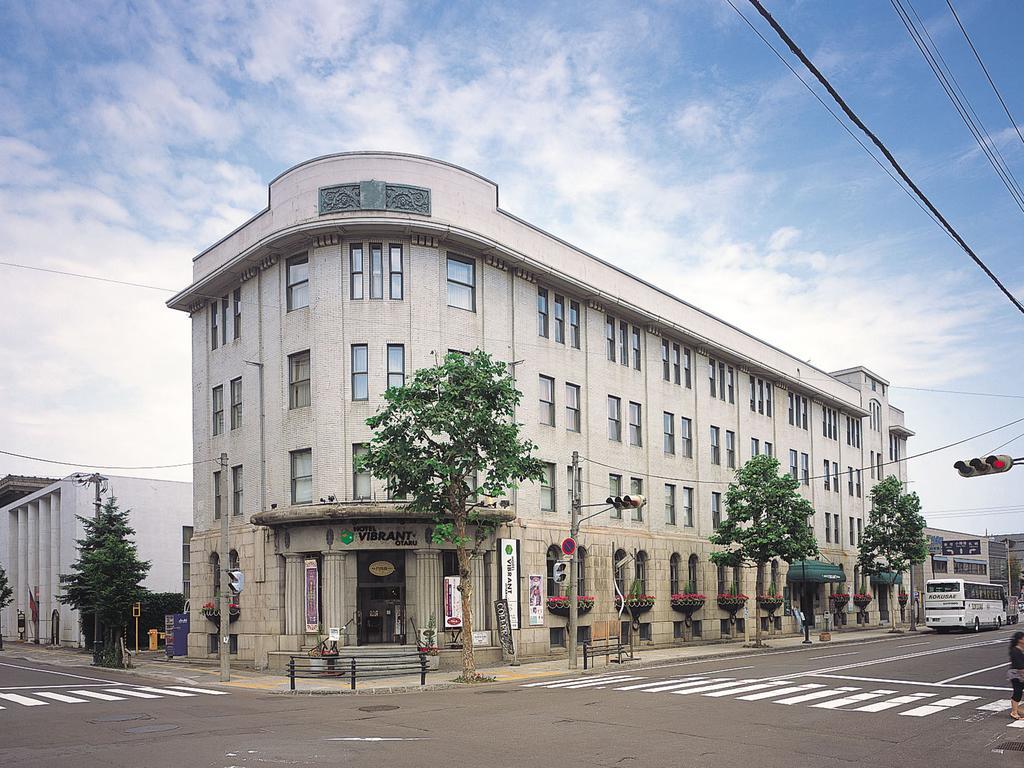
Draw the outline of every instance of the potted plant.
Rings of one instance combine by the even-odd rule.
[[[735,616],[738,611],[745,606],[748,599],[747,595],[741,593],[737,584],[733,584],[726,593],[720,593],[717,597],[717,601],[720,608],[726,611],[730,614],[730,621],[735,620]]]
[[[437,643],[437,628],[436,615],[432,612],[429,617],[427,627],[419,631],[420,638],[418,645],[418,651],[425,654],[428,658],[428,665],[430,669],[437,669],[439,665],[439,649]]]
[[[547,607],[548,611],[556,615],[563,616],[568,616],[570,603],[568,596],[552,596],[547,598]],[[580,595],[576,597],[578,610],[578,613],[582,614],[590,611],[594,607],[595,599],[593,596],[588,596]]]

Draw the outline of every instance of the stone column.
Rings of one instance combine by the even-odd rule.
[[[417,630],[421,632],[427,628],[431,615],[435,617],[436,631],[441,632],[443,621],[443,614],[440,603],[441,593],[441,571],[440,552],[436,550],[416,550],[417,564],[416,604],[416,612],[413,618]]]
[[[51,531],[51,518],[50,495],[39,498],[38,546],[39,554],[39,587],[40,643],[49,645],[51,638],[51,613],[53,606],[53,593],[57,590],[51,581],[51,551],[50,547]]]
[[[487,628],[486,583],[486,570],[484,566],[484,556],[481,552],[478,557],[471,560],[471,578],[473,590],[472,604],[473,626],[474,631],[481,631]]]
[[[57,492],[50,496],[51,519],[50,528],[51,532],[50,549],[51,576],[50,581],[55,596],[60,590],[60,582],[59,577],[62,569],[60,544],[62,532],[61,517],[61,494]],[[63,619],[67,610],[60,603],[55,600],[53,606],[60,618],[57,641],[60,645],[66,632]]]
[[[25,639],[31,639],[31,616],[28,595],[30,581],[29,574],[29,558],[28,554],[29,544],[28,521],[29,511],[27,505],[18,509],[18,522],[16,551],[18,560],[18,575],[14,605],[25,614]],[[13,631],[17,634],[17,627],[15,623]]]
[[[305,627],[304,612],[304,588],[303,559],[300,554],[288,553],[285,557],[285,634],[294,636],[303,635]]]
[[[324,622],[325,628],[335,627],[342,628],[347,620],[345,616],[346,603],[345,566],[348,553],[332,551],[323,553],[323,600]]]

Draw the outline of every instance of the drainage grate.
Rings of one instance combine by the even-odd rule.
[[[1020,751],[1024,752],[1024,742],[1019,741],[1015,742],[1005,742],[994,747],[994,750],[1009,751]]]
[[[357,708],[363,712],[380,712],[396,710],[400,708],[398,705],[385,705],[370,705]]]

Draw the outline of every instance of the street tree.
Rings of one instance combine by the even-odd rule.
[[[896,476],[890,476],[876,485],[871,490],[871,506],[868,522],[863,531],[858,561],[864,573],[871,575],[886,573],[901,574],[914,565],[922,563],[928,558],[928,545],[924,530],[926,523],[920,512],[920,501],[916,493],[905,494],[902,483]],[[893,604],[893,593],[896,589],[890,589],[888,597],[892,631],[896,631],[896,616]]]
[[[60,602],[71,606],[82,614],[96,612],[103,628],[102,638],[93,638],[98,651],[94,655],[98,663],[107,666],[123,666],[121,635],[129,620],[133,603],[140,601],[145,593],[142,583],[150,568],[150,562],[139,560],[133,537],[134,531],[129,524],[127,511],[119,510],[115,497],[108,497],[95,518],[78,517],[86,536],[77,541],[79,557],[71,567],[72,574],[61,574],[62,593],[57,597]]]
[[[366,422],[374,431],[372,440],[360,462],[361,469],[386,481],[391,498],[406,499],[410,511],[431,515],[436,521],[433,531],[434,543],[451,542],[457,551],[463,619],[463,681],[478,680],[471,637],[473,629],[471,559],[482,556],[481,547],[496,528],[495,511],[481,508],[475,499],[486,496],[500,497],[519,482],[542,479],[545,465],[532,455],[536,446],[520,437],[520,425],[515,422],[515,410],[522,399],[508,366],[478,349],[470,354],[448,353],[442,362],[415,372],[407,386],[386,389],[383,407]],[[418,617],[425,626],[429,617]]]
[[[2,565],[0,565],[0,611],[12,603],[13,597],[13,591],[9,584],[6,573]],[[0,625],[0,650],[3,650],[3,642],[2,625]]]
[[[715,565],[730,567],[755,567],[760,570],[772,559],[779,558],[788,563],[814,556],[818,549],[810,521],[814,512],[812,504],[799,493],[799,481],[788,474],[779,474],[779,463],[773,456],[761,455],[750,458],[736,473],[736,482],[729,484],[725,501],[726,518],[709,538],[710,543],[727,548],[709,555]],[[755,645],[761,647],[760,603],[755,600]]]

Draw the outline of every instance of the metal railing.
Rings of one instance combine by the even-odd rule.
[[[388,677],[400,675],[419,674],[421,686],[425,685],[427,666],[426,654],[416,651],[398,652],[390,650],[386,652],[369,652],[329,654],[320,656],[290,656],[287,668],[291,691],[296,691],[296,679],[301,678],[321,679],[326,678],[348,678],[351,690],[355,690],[357,679]]]

